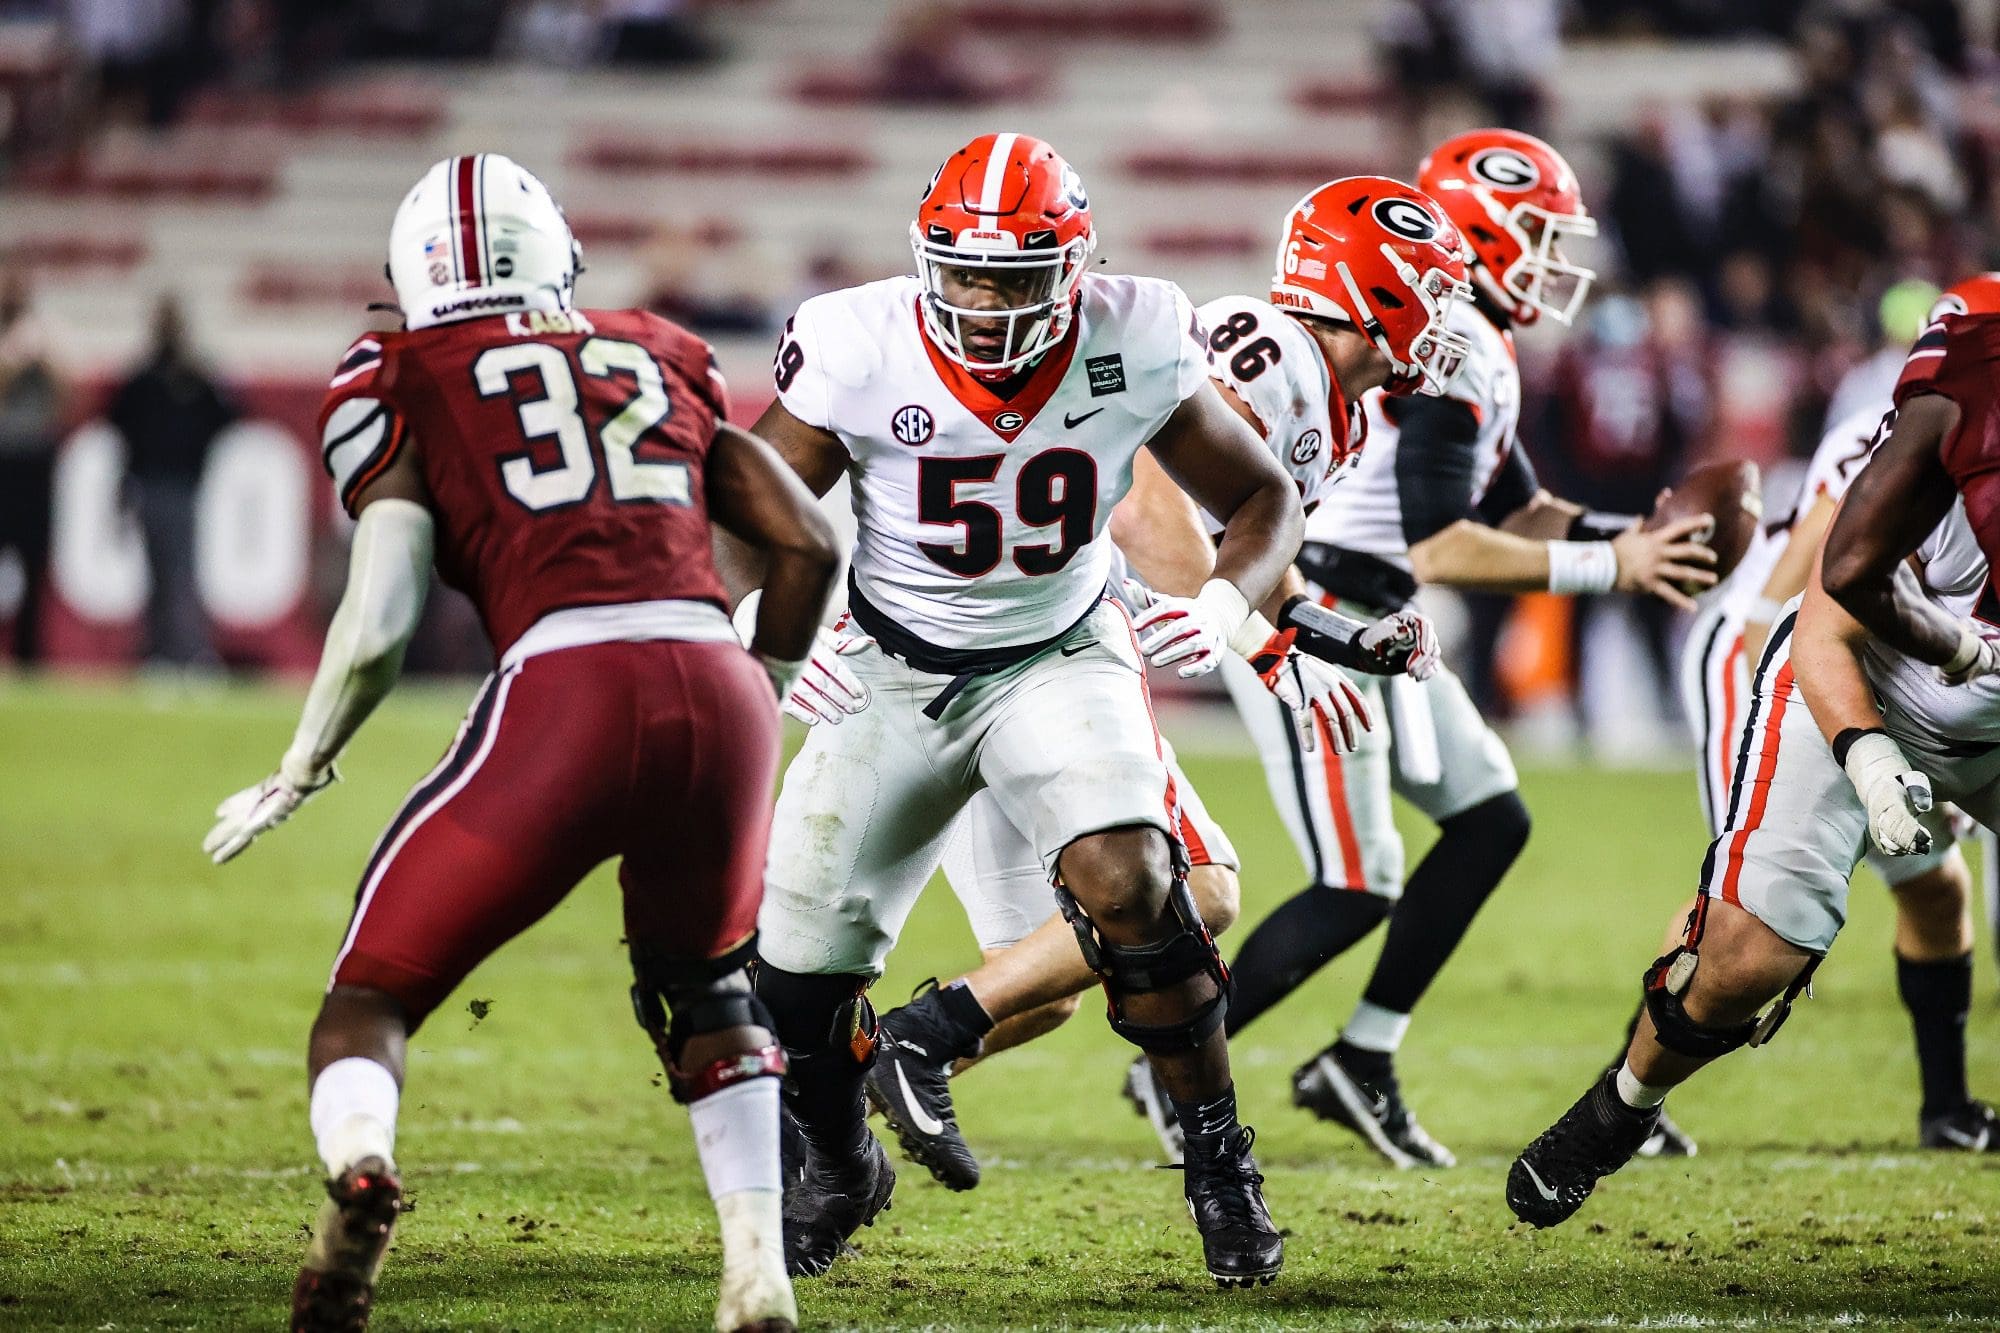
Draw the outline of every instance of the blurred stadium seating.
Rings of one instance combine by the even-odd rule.
[[[1576,163],[1608,233],[1591,259],[1636,300],[1599,299],[1590,338],[1646,337],[1669,287],[1698,302],[1688,361],[1698,410],[1662,468],[1724,450],[1779,464],[1809,448],[1840,376],[1877,347],[1876,300],[1899,277],[1940,282],[1993,263],[2000,137],[1991,0],[1625,4],[1544,0],[924,0],[625,0],[605,7],[533,0],[508,4],[162,0],[159,50],[135,55],[104,36],[114,0],[0,4],[0,139],[7,149],[0,254],[28,275],[63,368],[88,388],[139,358],[158,298],[177,293],[205,355],[298,442],[297,479],[236,480],[213,521],[271,502],[310,507],[311,522],[266,523],[255,540],[205,542],[211,559],[242,559],[266,541],[307,543],[331,531],[302,440],[314,390],[334,356],[390,294],[380,274],[387,221],[402,190],[434,159],[471,148],[503,149],[546,177],[585,242],[589,304],[649,303],[711,337],[746,418],[766,402],[770,334],[811,291],[907,269],[907,210],[943,150],[982,128],[1014,126],[1057,143],[1089,182],[1109,265],[1174,277],[1198,299],[1263,284],[1276,217],[1318,180],[1363,169],[1409,175],[1428,140],[1477,122],[1508,118],[1552,137]],[[140,593],[74,589],[131,564],[102,555],[119,542],[116,506],[78,489],[116,475],[85,452],[58,495],[58,656],[123,656],[133,640],[82,632]],[[214,606],[227,658],[297,662],[262,645],[308,643],[325,591],[303,577],[275,641]],[[1537,432],[1559,339],[1539,329],[1522,345],[1532,401],[1524,430],[1552,476],[1576,476],[1573,442]],[[1506,673],[1473,673],[1497,705]],[[274,590],[236,601],[268,610],[286,599]]]

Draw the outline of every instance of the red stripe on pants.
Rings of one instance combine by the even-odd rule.
[[[1788,659],[1776,678],[1771,709],[1767,720],[1749,807],[1744,824],[1732,837],[1721,895],[1725,901],[1740,906],[1738,887],[1743,861],[1743,850],[1749,834],[1760,826],[1777,761],[1783,722],[1792,692],[1793,678],[1792,664]]]
[[[1358,840],[1348,807],[1340,756],[1335,752],[1330,726],[1325,719],[1315,717],[1315,723],[1318,733],[1329,802],[1335,825],[1347,888],[1365,890],[1367,886]]]

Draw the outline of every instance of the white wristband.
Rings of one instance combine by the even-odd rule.
[[[1255,631],[1254,626],[1246,630],[1252,612],[1245,595],[1229,580],[1214,577],[1203,585],[1194,600],[1208,608],[1218,619],[1230,648],[1240,656],[1249,657],[1261,648],[1269,636],[1264,634],[1245,646],[1245,642]]]
[[[1982,638],[1967,626],[1960,624],[1959,629],[1960,638],[1958,648],[1939,669],[1947,676],[1956,676],[1967,670],[1977,659],[1982,646]]]
[[[766,653],[759,652],[754,654],[772,680],[780,705],[788,700],[809,659],[788,660],[780,659]]]
[[[761,587],[747,592],[732,613],[732,623],[742,644],[747,648],[754,639],[759,607],[761,602]]]
[[[1551,541],[1547,543],[1549,566],[1549,591],[1559,594],[1594,594],[1610,592],[1616,587],[1618,574],[1617,556],[1611,542],[1585,542]]]

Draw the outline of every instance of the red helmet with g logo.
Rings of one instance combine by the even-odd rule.
[[[911,229],[911,242],[923,284],[922,315],[925,330],[944,355],[982,377],[1004,375],[1032,363],[1067,336],[1080,283],[1096,243],[1087,194],[1077,173],[1044,141],[1013,132],[982,135],[946,159],[928,185]],[[967,290],[997,293],[1003,303],[989,308],[963,304]]]
[[[1471,348],[1466,338],[1444,327],[1451,301],[1471,298],[1459,232],[1431,199],[1413,187],[1386,177],[1357,176],[1326,183],[1298,201],[1286,218],[1271,289],[1271,304],[1300,313],[1347,323],[1368,337],[1392,364],[1391,392],[1444,393]]]
[[[1532,135],[1504,129],[1482,129],[1459,134],[1440,143],[1419,165],[1418,185],[1438,202],[1466,238],[1475,260],[1473,279],[1519,323],[1531,323],[1544,312],[1567,325],[1588,294],[1595,272],[1570,262],[1560,246],[1564,236],[1587,238],[1597,235],[1597,225],[1585,209],[1575,175],[1564,158],[1548,144]]]
[[[1973,275],[1950,286],[1941,293],[1928,312],[1927,324],[1949,315],[1986,314],[2000,312],[2000,272],[1990,271]]]

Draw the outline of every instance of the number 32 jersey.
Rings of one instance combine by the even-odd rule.
[[[520,313],[363,336],[342,356],[320,415],[323,457],[345,508],[415,440],[416,456],[437,522],[436,563],[443,580],[473,598],[498,657],[536,621],[556,609],[669,600],[727,603],[712,562],[702,469],[717,426],[727,415],[726,391],[706,343],[648,312],[594,311]]]
[[[1086,275],[1071,332],[1004,399],[941,354],[920,328],[918,279],[891,279],[817,296],[802,304],[780,341],[774,372],[779,401],[800,422],[836,435],[847,451],[858,534],[852,564],[853,585],[868,605],[926,644],[953,652],[999,649],[1045,641],[1078,621],[1102,595],[1112,570],[1111,544],[1103,536],[1111,511],[1130,486],[1133,455],[1210,375],[1207,346],[1190,304],[1177,287],[1163,280],[1119,275]]]

